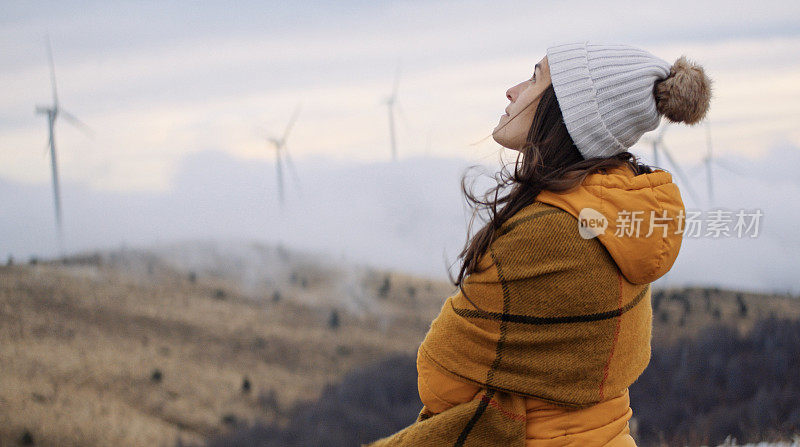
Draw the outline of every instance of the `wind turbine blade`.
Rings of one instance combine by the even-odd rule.
[[[714,163],[723,168],[735,174],[745,176],[747,175],[739,168],[731,167],[732,165],[713,156],[712,151],[712,141],[709,122],[706,119],[705,124],[707,136],[707,161],[709,165],[709,174],[711,169],[711,164]]]
[[[300,111],[300,105],[298,104],[286,128],[282,138],[281,140],[285,145],[286,140],[288,137],[290,131],[294,124],[297,119],[298,115]]]
[[[48,141],[45,146],[43,156],[47,156],[47,155],[50,150],[50,147],[51,143],[49,138]]]
[[[258,134],[259,138],[262,138],[272,145],[277,149],[281,143],[278,139],[271,135],[269,133],[264,127],[255,124],[254,128],[256,133]]]
[[[51,82],[53,98],[54,109],[58,109],[58,103],[57,92],[55,71],[51,45],[49,35],[48,33],[46,36],[46,43],[51,74]]]
[[[63,244],[63,235],[62,218],[61,203],[59,179],[56,153],[55,148],[55,144],[52,130],[53,128],[51,121],[49,144],[51,152],[51,166],[52,178],[53,196],[55,212],[56,223],[58,234],[59,244]]]
[[[68,121],[91,138],[94,138],[94,133],[91,128],[76,117],[72,114],[62,109],[58,112]]]
[[[288,152],[289,151],[284,151],[286,162],[287,165],[292,172],[296,187],[300,190],[302,190],[299,177],[296,170],[295,165],[291,157]]]
[[[683,182],[690,194],[697,203],[700,203],[698,198],[691,186],[688,179],[680,167],[675,161],[666,147],[662,143],[659,148],[663,152],[667,159]]]
[[[394,111],[393,104],[389,103],[387,108],[388,112],[389,123],[390,137],[390,142],[391,148],[392,160],[396,160],[397,158],[396,141],[395,128]]]

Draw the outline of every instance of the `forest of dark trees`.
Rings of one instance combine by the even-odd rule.
[[[743,337],[730,327],[722,325],[707,328],[695,339],[687,340],[667,348],[654,347],[650,364],[638,381],[631,386],[631,405],[637,418],[639,439],[649,445],[666,440],[668,445],[718,445],[730,434],[740,442],[755,442],[780,438],[786,439],[800,432],[800,322],[769,318],[758,321],[750,333]]]
[[[719,324],[706,328],[698,336],[667,347],[654,346],[650,365],[630,390],[632,406],[637,423],[637,443],[641,446],[678,446],[719,445],[730,435],[740,443],[789,439],[800,430],[800,321],[770,318],[761,320],[743,337],[729,326]],[[327,387],[318,400],[300,405],[291,410],[290,422],[286,428],[263,424],[242,428],[232,433],[208,441],[207,447],[248,446],[357,446],[393,433],[413,423],[421,406],[417,394],[415,360],[413,356],[395,356],[350,373],[341,383]]]

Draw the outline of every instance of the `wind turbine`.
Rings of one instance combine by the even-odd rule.
[[[51,106],[36,106],[35,113],[47,115],[48,122],[49,138],[48,146],[50,151],[53,193],[58,242],[61,255],[63,256],[64,246],[60,189],[58,174],[55,138],[55,126],[56,120],[59,116],[63,116],[66,120],[90,136],[93,134],[87,126],[72,114],[60,107],[58,100],[56,82],[55,71],[49,34],[46,39],[46,44],[48,55],[50,68],[53,103]]]
[[[397,71],[396,69],[394,84],[391,96],[384,100],[384,102],[387,106],[389,118],[390,140],[392,157],[393,161],[397,161],[397,154],[395,130],[394,109],[396,105],[400,71],[400,66],[398,63]]]
[[[706,155],[703,159],[706,171],[706,176],[708,191],[709,203],[713,203],[713,188],[712,163],[735,174],[744,175],[743,173],[728,166],[720,160],[713,157],[712,150],[712,141],[710,125],[707,119],[704,123],[706,130],[706,135],[707,151]]]
[[[300,189],[300,182],[293,162],[286,148],[286,142],[289,134],[298,116],[300,109],[300,105],[298,105],[295,110],[286,127],[282,136],[279,138],[272,136],[266,136],[267,141],[272,144],[275,150],[278,190],[278,194],[281,207],[283,209],[285,205],[283,171],[282,163],[284,157],[294,176],[296,186]]]
[[[658,158],[659,152],[662,152],[683,182],[686,188],[697,204],[699,202],[698,197],[695,193],[690,184],[688,178],[675,160],[671,155],[669,151],[663,142],[664,133],[669,124],[668,122],[664,122],[658,131],[655,138],[651,137],[645,139],[652,144],[654,165],[658,167]]]

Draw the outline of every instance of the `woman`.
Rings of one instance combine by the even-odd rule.
[[[463,261],[456,284],[458,292],[447,299],[420,346],[417,357],[419,392],[423,407],[415,424],[370,446],[406,445],[423,446],[636,446],[628,425],[632,414],[627,390],[649,363],[652,315],[649,284],[670,270],[680,250],[684,208],[680,193],[668,172],[643,165],[627,150],[646,132],[657,128],[662,115],[672,122],[697,123],[707,114],[712,84],[701,68],[681,57],[672,65],[641,49],[623,45],[601,45],[579,42],[552,46],[535,67],[533,76],[505,92],[510,103],[492,135],[500,145],[519,152],[513,174],[501,170],[501,182],[480,201],[461,186],[470,201],[491,211],[489,222],[470,240],[460,255]],[[499,198],[499,191],[509,185],[511,192]]]

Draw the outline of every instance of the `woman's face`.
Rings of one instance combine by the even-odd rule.
[[[504,147],[516,150],[520,150],[524,145],[534,117],[541,95],[551,84],[549,66],[546,55],[536,65],[532,77],[508,89],[505,94],[511,103],[505,109],[505,114],[501,116],[498,124],[493,131],[493,139]]]

